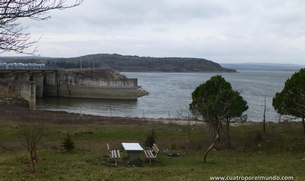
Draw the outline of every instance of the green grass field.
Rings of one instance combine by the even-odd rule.
[[[231,126],[232,143],[235,149],[227,149],[225,134],[221,133],[221,139],[212,152],[208,155],[207,164],[202,163],[204,152],[210,142],[206,127],[192,126],[189,138],[186,126],[174,125],[156,125],[152,124],[130,125],[46,125],[48,134],[39,142],[38,161],[35,165],[37,170],[33,173],[29,155],[24,146],[20,134],[20,123],[1,121],[0,126],[0,180],[209,180],[213,176],[284,176],[293,176],[295,180],[305,180],[305,135],[300,124],[295,123],[267,124],[267,133],[262,133],[262,126],[258,124],[249,125]],[[138,167],[127,167],[127,156],[121,144],[123,142],[138,142],[144,147],[145,139],[152,129],[156,130],[157,137],[156,142],[160,150],[157,160],[150,165],[143,152],[141,156],[142,166]],[[108,142],[112,148],[121,150],[123,159],[119,160],[118,166],[114,166],[114,160],[109,159],[106,146]],[[65,152],[60,145],[67,133],[70,133],[76,147],[74,151],[70,153]],[[167,153],[179,153],[180,157],[169,157]]]

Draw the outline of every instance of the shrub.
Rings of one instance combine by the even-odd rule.
[[[72,151],[75,147],[73,140],[70,138],[70,134],[68,132],[67,136],[62,143],[62,147],[67,151],[69,152]]]
[[[152,147],[154,143],[156,143],[155,139],[157,138],[156,133],[154,129],[152,129],[150,134],[146,137],[145,144],[145,146],[150,147]]]

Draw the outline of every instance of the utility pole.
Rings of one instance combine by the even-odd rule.
[[[265,97],[264,104],[264,109],[263,122],[263,131],[265,134],[266,131],[265,129],[266,125],[265,127],[266,122],[265,118],[266,110],[266,99]]]
[[[82,57],[80,57],[80,69],[82,69]]]

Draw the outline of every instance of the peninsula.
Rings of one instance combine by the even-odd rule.
[[[145,57],[125,55],[113,54],[93,54],[79,57],[69,58],[61,58],[39,57],[4,57],[0,58],[1,61],[11,61],[19,63],[45,63],[46,67],[54,69],[60,68],[64,69],[77,68],[108,68],[116,70],[122,72],[236,72],[236,70],[222,67],[221,65],[212,61],[201,58],[192,58],[170,57],[157,58],[151,57]]]

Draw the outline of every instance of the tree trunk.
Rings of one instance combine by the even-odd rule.
[[[233,149],[233,148],[230,137],[230,126],[229,128],[230,123],[230,119],[228,118],[226,118],[226,130],[224,129],[222,125],[221,124],[221,128],[226,135],[227,137],[228,147]]]
[[[305,133],[305,123],[304,119],[305,119],[303,115],[302,119],[303,127],[304,135]]]
[[[214,131],[216,136],[213,141],[212,145],[207,149],[204,155],[203,163],[205,164],[206,163],[206,159],[208,154],[212,149],[216,143],[217,139],[218,141],[219,136],[218,131],[219,133],[220,121],[219,123],[215,131]]]
[[[31,150],[30,155],[31,153],[31,159],[33,168],[33,172],[36,172],[35,167],[34,159],[33,156],[33,152]]]
[[[217,137],[217,140],[219,144],[220,142],[220,129],[218,129],[217,134],[218,139]],[[222,124],[221,122],[220,124]]]
[[[217,139],[218,139],[219,135],[218,135],[217,131],[215,131],[216,135],[217,135],[213,141],[212,145],[207,149],[204,155],[203,163],[205,164],[206,163],[206,159],[209,152],[211,151],[215,144]]]
[[[226,123],[226,132],[228,143],[229,148],[233,148],[232,145],[230,137],[230,127],[229,126],[230,122],[229,118],[227,118]]]
[[[37,157],[36,148],[34,148],[34,152],[33,150],[34,153],[33,158],[36,162],[38,158]]]

